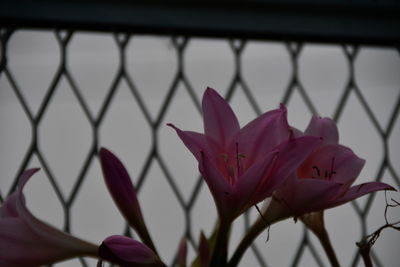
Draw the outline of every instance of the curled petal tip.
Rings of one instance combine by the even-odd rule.
[[[176,129],[176,126],[175,125],[171,123],[167,123],[166,125],[174,129]]]
[[[109,150],[103,147],[101,147],[99,151],[100,160],[101,158],[102,160],[108,157],[109,159],[109,157],[113,157],[113,153]]]
[[[22,191],[24,187],[27,182],[36,172],[40,170],[40,168],[32,168],[27,170],[22,173],[19,179],[18,186],[18,190],[19,194],[22,194]]]
[[[384,190],[395,191],[397,192],[398,190],[395,188],[389,185],[386,186],[388,187]]]
[[[208,86],[205,91],[205,93],[215,93],[216,92],[215,89],[212,88]]]

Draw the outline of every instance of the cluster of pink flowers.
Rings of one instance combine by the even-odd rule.
[[[212,247],[210,239],[202,235],[199,248],[199,255],[194,262],[194,266],[236,266],[240,260],[242,253],[259,233],[271,224],[290,217],[299,218],[318,235],[318,230],[314,228],[309,215],[319,213],[315,218],[322,218],[324,210],[343,204],[366,194],[380,190],[395,190],[391,186],[378,182],[373,182],[352,186],[364,165],[365,161],[354,154],[351,149],[339,144],[339,134],[335,123],[330,119],[313,116],[304,133],[288,124],[286,106],[265,113],[241,128],[237,118],[228,103],[213,89],[209,88],[205,91],[202,104],[204,123],[204,133],[181,130],[173,125],[169,124],[198,161],[198,167],[213,196],[219,216]],[[24,172],[20,178],[17,190],[6,199],[0,208],[0,265],[6,267],[37,266],[80,256],[98,257],[100,266],[102,261],[112,262],[122,266],[166,266],[161,260],[145,224],[133,184],[126,170],[118,158],[103,147],[99,153],[104,179],[110,193],[121,213],[140,238],[141,242],[122,236],[109,236],[98,246],[79,239],[57,229],[39,220],[30,213],[26,206],[23,191],[25,184],[38,169],[31,169]],[[230,260],[226,252],[230,226],[235,219],[250,208],[268,198],[259,219],[252,227]],[[180,249],[178,259],[180,266],[186,266],[186,244],[183,240]]]

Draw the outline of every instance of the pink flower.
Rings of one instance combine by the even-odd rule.
[[[338,132],[336,125],[331,119],[323,118],[313,117],[309,125],[304,134],[307,135],[322,136],[323,141],[319,146],[299,167],[274,194],[273,199],[264,215],[271,221],[274,221],[293,216],[297,217],[306,213],[328,209],[348,202],[369,193],[381,190],[394,190],[394,188],[384,183],[378,182],[371,182],[353,186],[352,185],[360,173],[366,161],[361,159],[348,148],[338,144],[339,139]]]
[[[199,169],[209,187],[214,199],[221,218],[230,221],[252,206],[272,195],[274,191],[308,156],[320,141],[317,137],[306,136],[298,138],[294,138],[292,129],[288,126],[286,109],[282,104],[279,109],[273,110],[262,115],[251,122],[241,129],[237,119],[228,103],[213,89],[209,88],[204,93],[202,105],[204,124],[204,134],[190,131],[183,131],[171,124],[167,124],[174,128],[183,142],[199,162]]]
[[[27,267],[43,265],[75,257],[84,256],[97,256],[97,246],[76,238],[49,225],[41,221],[32,215],[26,207],[23,193],[23,189],[26,183],[30,178],[39,169],[29,169],[23,173],[20,178],[17,190],[6,199],[0,209],[0,265],[3,267]]]
[[[166,266],[159,259],[152,249],[141,243],[128,237],[115,235],[107,238],[102,243],[99,248],[99,254],[102,259],[115,263],[123,267],[161,267]]]

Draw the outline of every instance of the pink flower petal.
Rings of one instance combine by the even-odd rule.
[[[114,201],[123,215],[130,225],[138,231],[143,230],[144,222],[142,214],[135,190],[130,177],[127,171],[120,160],[115,155],[105,148],[101,148],[99,153],[101,165],[105,182],[110,193]]]
[[[291,177],[285,183],[276,193],[276,201],[281,201],[284,208],[288,209],[288,213],[291,213],[292,216],[299,216],[305,213],[318,211],[324,209],[334,196],[337,195],[342,186],[342,184],[334,182],[317,179],[300,179]]]
[[[336,124],[332,119],[328,118],[322,118],[317,116],[313,116],[307,128],[304,133],[306,135],[318,136],[323,138],[323,144],[338,144],[339,140],[339,135],[338,130]]]
[[[199,170],[206,182],[212,194],[219,212],[221,216],[225,216],[230,217],[235,210],[230,206],[236,203],[232,199],[232,195],[233,189],[231,185],[227,181],[225,178],[213,164],[207,156],[202,153],[202,158],[199,163]]]
[[[272,194],[278,186],[284,182],[287,177],[297,169],[297,168],[310,154],[319,144],[321,142],[320,138],[311,136],[302,136],[304,137],[295,138],[285,142],[278,146],[275,150],[279,153],[274,163],[273,169],[271,171],[269,175],[264,177],[264,181],[259,187],[254,196],[256,203],[260,202]]]
[[[9,266],[37,266],[54,262],[70,258],[75,256],[84,255],[79,253],[77,249],[71,250],[61,248],[55,244],[44,239],[33,231],[31,229],[28,225],[18,218],[6,218],[4,219],[0,219],[0,259],[7,260],[11,265]],[[97,247],[94,247],[94,251],[96,251]]]
[[[28,225],[30,229],[42,238],[46,240],[50,244],[52,244],[57,247],[64,250],[70,250],[73,254],[80,250],[84,254],[93,255],[96,248],[95,246],[91,244],[79,239],[74,237],[51,226],[41,221],[32,215],[26,207],[23,192],[24,187],[33,174],[40,169],[29,169],[22,174],[20,178],[17,190],[16,205],[16,209],[18,213],[18,217]]]
[[[253,196],[265,176],[268,175],[268,171],[272,166],[274,162],[274,158],[276,157],[276,152],[272,152],[266,156],[251,167],[246,172],[234,185],[234,193],[237,201],[237,205],[240,209],[239,213],[244,211],[255,203],[251,202],[249,206],[249,201]]]
[[[378,182],[370,182],[351,187],[348,191],[344,192],[346,193],[340,197],[335,198],[329,205],[329,208],[344,204],[345,203],[351,201],[364,195],[370,193],[378,191],[385,190],[397,191],[396,189],[391,186],[384,183]]]
[[[3,204],[0,208],[0,220],[1,218],[14,217],[18,217],[18,214],[16,206],[17,197],[17,193],[15,192],[6,198],[6,199]]]
[[[109,237],[105,239],[99,248],[99,254],[103,259],[119,264],[124,267],[135,266],[164,266],[158,259],[158,258],[152,250],[142,243],[128,237],[115,235]]]
[[[290,136],[290,128],[287,121],[287,111],[284,105],[279,109],[268,112],[253,120],[240,130],[239,136],[236,142],[238,143],[240,153],[245,155],[247,157],[242,161],[248,166],[264,156],[282,142],[287,140]]]
[[[298,169],[298,174],[300,178],[314,178],[330,180],[344,184],[344,189],[347,189],[359,175],[365,163],[365,160],[361,159],[354,154],[351,149],[348,148],[341,145],[326,145],[316,150]]]
[[[185,145],[192,153],[199,162],[201,158],[201,154],[200,151],[202,151],[208,155],[212,155],[212,154],[209,148],[207,139],[205,135],[200,133],[189,131],[183,131],[178,128],[172,124],[166,124],[171,127],[175,130],[182,141]]]
[[[215,90],[211,88],[207,88],[204,94],[202,104],[203,115],[205,135],[211,137],[215,142],[222,144],[225,148],[229,144],[234,135],[238,132],[240,128],[239,123],[236,116],[228,104]]]
[[[38,169],[31,169],[26,171],[21,175],[17,191],[7,198],[0,210],[0,258],[4,266],[37,266],[63,260],[74,257],[88,255],[93,256],[97,256],[97,247],[91,244],[58,230],[34,217],[26,208],[25,201],[23,194],[23,189],[26,183],[29,179]]]

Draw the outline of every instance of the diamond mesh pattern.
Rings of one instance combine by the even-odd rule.
[[[103,142],[102,133],[108,122],[119,119],[117,115],[107,115],[112,108],[119,105],[123,98],[136,107],[129,116],[138,117],[142,125],[134,126],[143,129],[143,142],[148,144],[147,150],[141,152],[141,162],[137,166],[135,175],[131,173],[143,204],[150,196],[153,176],[158,176],[176,207],[170,209],[181,209],[179,234],[186,236],[193,248],[196,248],[198,231],[195,225],[198,218],[195,214],[200,205],[212,205],[210,199],[202,200],[202,193],[207,191],[201,178],[193,170],[191,182],[182,181],[183,177],[176,169],[177,164],[166,150],[172,147],[165,144],[164,126],[166,122],[176,122],[167,114],[179,112],[172,110],[184,97],[185,107],[190,107],[190,120],[196,115],[199,121],[196,127],[201,127],[200,114],[200,106],[202,86],[195,84],[193,76],[202,68],[191,68],[190,64],[196,64],[188,54],[190,49],[199,48],[204,40],[193,37],[167,37],[169,49],[173,59],[172,74],[165,82],[165,87],[155,93],[161,100],[157,103],[150,103],[144,96],[145,82],[137,83],[135,70],[130,65],[130,53],[135,53],[131,42],[144,37],[139,35],[112,33],[105,34],[116,48],[116,63],[112,72],[112,80],[99,103],[98,112],[94,112],[70,61],[71,48],[74,38],[87,34],[68,31],[45,31],[52,36],[59,50],[59,59],[57,68],[46,88],[36,113],[32,108],[16,72],[10,65],[10,40],[17,32],[4,27],[0,31],[1,56],[0,61],[0,81],[3,86],[0,91],[11,89],[26,117],[23,122],[31,132],[31,138],[22,158],[18,158],[19,165],[9,186],[0,189],[0,202],[15,189],[18,175],[34,161],[40,164],[56,197],[62,208],[63,230],[73,232],[73,210],[77,208],[76,202],[82,192],[84,184],[93,182],[88,178],[92,168],[98,169],[97,151],[99,146],[108,145]],[[360,84],[358,78],[358,59],[365,48],[351,45],[335,45],[334,49],[347,69],[345,78],[334,86],[337,98],[326,99],[332,109],[332,114],[328,114],[320,99],[312,96],[319,91],[309,89],[302,72],[302,60],[311,44],[292,42],[273,43],[248,40],[217,40],[227,52],[231,64],[232,72],[227,74],[226,88],[221,88],[226,98],[234,104],[234,108],[246,106],[256,114],[260,114],[268,108],[262,102],[269,93],[265,87],[262,91],[253,88],[250,75],[246,70],[249,47],[262,44],[278,47],[281,54],[287,58],[287,74],[282,86],[273,94],[278,95],[276,102],[282,102],[291,107],[292,103],[301,103],[308,118],[310,114],[318,114],[320,110],[322,115],[332,116],[341,125],[343,119],[356,108],[356,115],[367,120],[378,147],[382,152],[374,171],[368,174],[377,181],[385,181],[397,187],[400,187],[399,171],[395,165],[400,161],[396,151],[399,147],[399,135],[395,133],[399,127],[400,99],[399,84],[395,84],[392,104],[387,104],[387,118],[383,121]],[[83,146],[87,150],[83,156],[79,168],[75,175],[68,173],[68,178],[60,176],[53,166],[54,159],[48,158],[45,146],[46,138],[41,138],[42,134],[46,135],[46,119],[53,110],[52,103],[60,90],[68,90],[74,109],[81,118],[83,129],[65,129],[84,135],[87,142]],[[328,266],[316,242],[308,231],[304,229],[289,262],[289,266],[302,266],[303,257],[311,257],[317,266]],[[377,195],[371,194],[363,202],[355,201],[351,204],[351,211],[359,219],[361,235],[365,235],[372,229],[366,224]],[[257,241],[252,247],[249,257],[254,257],[260,266],[271,266],[270,260],[263,254],[269,247]],[[353,246],[349,266],[360,266],[361,260]],[[242,225],[247,228],[255,213],[245,215]],[[377,266],[384,266],[385,261],[374,253],[373,258]],[[120,232],[133,235],[126,224]],[[170,152],[177,158],[188,156],[179,152]],[[83,267],[91,265],[84,259],[79,259]],[[171,266],[175,264],[176,257],[170,257]],[[122,89],[126,93],[121,97],[117,96]],[[69,184],[69,191],[62,187],[65,183]],[[144,210],[151,209],[155,206],[145,207]],[[393,54],[399,59],[398,51]]]

